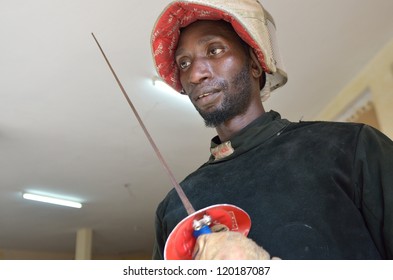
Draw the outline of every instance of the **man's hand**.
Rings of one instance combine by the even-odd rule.
[[[238,232],[228,231],[223,232],[218,232],[199,236],[194,248],[193,258],[196,260],[271,260],[269,253],[259,246],[253,241],[242,234]]]

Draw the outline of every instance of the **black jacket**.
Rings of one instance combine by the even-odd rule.
[[[215,204],[225,203],[235,205],[245,210],[251,217],[252,226],[248,236],[274,256],[284,259],[393,259],[393,142],[383,134],[373,128],[362,124],[327,122],[307,122],[293,123],[281,118],[278,113],[273,111],[266,113],[246,127],[230,140],[234,150],[233,154],[216,161],[212,155],[208,161],[184,180],[181,185],[196,210]],[[162,259],[165,242],[172,229],[187,215],[175,191],[171,190],[156,210],[156,242],[153,258]],[[212,149],[221,143],[216,136],[212,141]]]

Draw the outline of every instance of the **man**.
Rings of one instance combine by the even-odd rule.
[[[286,83],[286,74],[281,68],[274,45],[273,20],[257,0],[189,0],[172,2],[162,13],[153,30],[152,41],[154,59],[158,73],[170,86],[187,95],[204,120],[206,125],[216,128],[217,136],[211,141],[211,155],[208,161],[180,184],[196,210],[222,203],[233,204],[243,209],[250,215],[252,226],[247,238],[236,232],[222,232],[203,235],[198,238],[193,255],[194,259],[269,259],[271,255],[284,259],[393,259],[393,142],[378,131],[366,125],[325,122],[306,122],[294,123],[281,118],[277,111],[264,112],[261,96]],[[173,189],[160,204],[156,213],[156,241],[154,258],[162,258],[166,240],[173,229],[187,214],[176,193]]]

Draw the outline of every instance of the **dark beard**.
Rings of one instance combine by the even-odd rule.
[[[216,127],[221,124],[230,119],[245,112],[250,102],[251,98],[251,78],[249,70],[249,65],[246,64],[238,74],[232,79],[231,83],[233,87],[232,92],[229,92],[229,82],[225,80],[219,82],[219,87],[223,89],[224,97],[223,102],[218,109],[212,112],[205,112],[201,110],[197,107],[195,107],[204,120],[206,127]]]

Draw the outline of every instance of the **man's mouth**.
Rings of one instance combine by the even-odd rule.
[[[197,101],[201,99],[205,98],[219,92],[221,90],[216,89],[212,89],[212,90],[205,91],[204,93],[200,94],[196,97],[195,101]]]
[[[201,99],[210,95],[214,93],[213,92],[210,92],[202,94],[197,97],[197,100]]]

